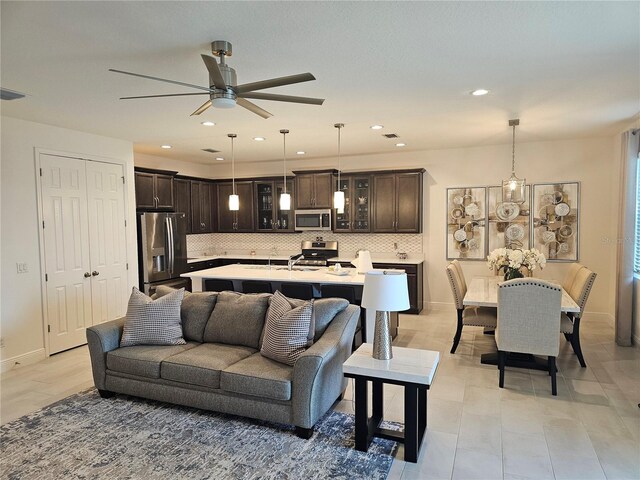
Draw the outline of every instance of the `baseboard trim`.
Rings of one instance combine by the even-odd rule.
[[[31,364],[36,363],[46,358],[46,353],[44,348],[39,349],[0,361],[0,373],[3,373],[13,369],[14,368]]]

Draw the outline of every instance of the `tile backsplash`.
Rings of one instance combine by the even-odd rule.
[[[259,233],[224,233],[196,234],[187,236],[187,245],[188,255],[193,257],[229,253],[248,253],[252,251],[259,253],[266,253],[276,251],[281,254],[299,253],[301,241],[306,240],[315,240],[316,236],[322,236],[323,240],[338,240],[339,255],[354,256],[358,250],[364,249],[379,253],[394,253],[394,243],[397,243],[397,251],[418,254],[423,253],[423,234],[337,234],[330,232],[320,231],[318,232],[269,234]]]

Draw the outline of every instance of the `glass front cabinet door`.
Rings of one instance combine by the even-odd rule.
[[[335,182],[339,189],[344,193],[345,203],[344,212],[340,213],[334,208],[335,216],[335,220],[334,231],[339,232],[348,232],[352,231],[351,218],[351,204],[352,178],[345,176],[341,176],[339,182],[336,176]]]
[[[283,182],[272,182],[256,182],[256,196],[257,208],[256,227],[258,232],[285,232],[294,230],[293,219],[293,210],[294,206],[292,201],[290,210],[281,210],[280,205],[280,194],[283,193]],[[293,200],[293,181],[287,180],[287,191]]]
[[[370,176],[355,176],[352,180],[352,189],[353,193],[352,198],[352,230],[355,232],[370,232],[370,195],[371,191],[370,186]]]

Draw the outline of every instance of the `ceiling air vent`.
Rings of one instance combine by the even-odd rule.
[[[385,134],[381,134],[385,137],[389,139],[399,138],[399,136],[397,134],[393,133],[389,133]]]
[[[205,148],[207,149],[202,149],[202,151],[210,153],[218,153],[221,151],[210,148]]]

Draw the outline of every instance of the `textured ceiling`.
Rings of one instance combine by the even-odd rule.
[[[137,152],[199,162],[212,162],[212,155],[200,151],[210,147],[229,153],[227,133],[236,132],[238,160],[257,161],[280,158],[282,151],[280,128],[289,128],[288,151],[305,150],[309,159],[336,154],[336,134],[333,124],[344,121],[343,150],[346,155],[394,151],[396,141],[384,139],[380,133],[397,132],[408,151],[510,142],[507,119],[520,117],[519,140],[534,141],[612,134],[640,110],[640,2],[106,2],[1,2],[1,86],[29,94],[24,100],[1,103],[2,114],[133,141]],[[198,118],[188,115],[206,99],[198,97],[120,101],[119,96],[184,92],[192,90],[107,72],[112,67],[206,86],[209,80],[199,54],[209,52],[210,41],[222,39],[233,43],[233,56],[228,59],[242,83],[310,71],[318,80],[266,91],[327,98],[323,106],[254,101],[275,115],[267,121],[241,108],[208,111]],[[486,97],[471,97],[468,91],[481,87],[492,90]],[[368,129],[373,123],[385,124],[383,132]],[[205,119],[217,122],[214,128],[199,125]],[[158,148],[165,142],[175,146],[170,151]],[[266,142],[251,141],[253,136],[266,136]]]

